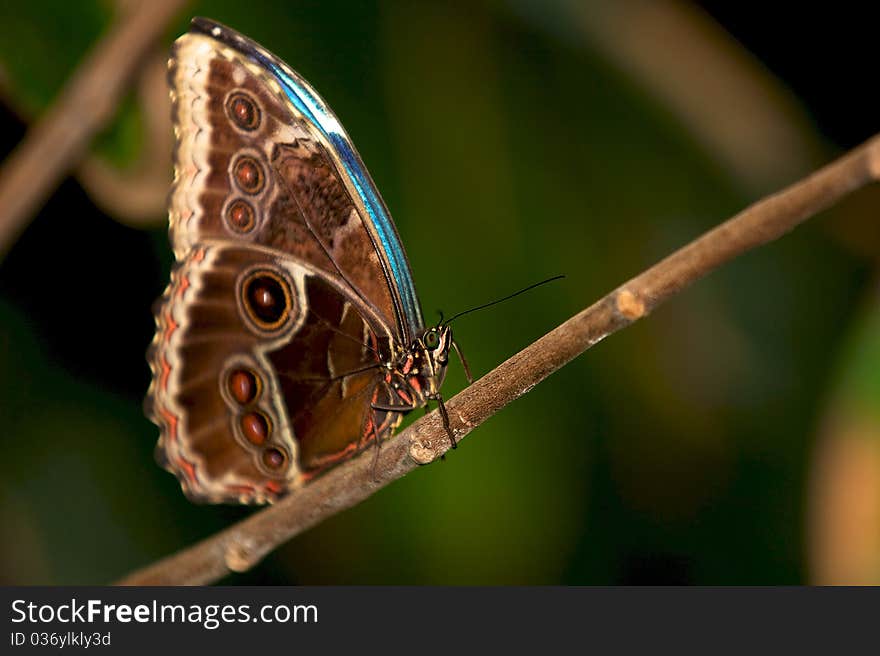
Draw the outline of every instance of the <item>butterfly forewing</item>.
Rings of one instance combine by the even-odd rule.
[[[173,91],[177,144],[175,181],[170,212],[172,242],[178,258],[201,239],[218,238],[263,245],[286,252],[343,279],[364,302],[370,303],[389,325],[397,326],[393,288],[385,274],[382,259],[356,206],[318,133],[284,96],[276,80],[243,54],[200,32],[182,36],[173,47],[169,75]]]

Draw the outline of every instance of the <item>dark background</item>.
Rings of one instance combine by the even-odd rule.
[[[841,2],[772,15],[763,3],[582,3],[485,0],[476,2],[276,2],[197,2],[168,29],[163,49],[186,28],[190,14],[211,16],[251,36],[303,74],[334,108],[354,141],[398,223],[427,317],[476,305],[561,271],[566,280],[456,323],[456,335],[478,376],[643,268],[765,194],[795,180],[878,131],[875,14],[862,3]],[[880,431],[876,422],[880,359],[874,271],[880,247],[877,192],[866,191],[773,245],[739,259],[669,303],[648,319],[596,347],[481,427],[446,461],[419,471],[287,544],[251,573],[228,579],[233,583],[519,584],[880,582],[880,553],[870,554],[880,532]],[[0,265],[0,374],[3,386],[0,474],[0,583],[105,583],[224,527],[250,510],[192,505],[152,459],[157,430],[140,412],[150,373],[143,356],[154,330],[150,307],[166,284],[171,261],[163,213],[135,222],[94,201],[80,174],[65,180]],[[6,4],[0,11],[0,79],[3,153],[9,152],[113,17],[109,2]],[[125,172],[146,147],[145,117],[166,107],[144,105],[131,93],[111,126],[95,140],[93,155]],[[665,83],[700,98],[701,125],[787,135],[791,148],[756,140],[748,158],[731,159],[658,91]],[[695,42],[706,45],[757,89],[749,103],[726,102],[710,85],[732,88],[714,59],[688,56],[689,39],[666,37],[657,7],[685,17]],[[680,51],[686,65],[665,80],[646,75],[633,60],[661,61]],[[633,31],[610,31],[600,17],[609,5],[646,19]],[[444,391],[450,396],[465,384],[454,364]],[[854,432],[861,452],[848,460],[844,454]]]

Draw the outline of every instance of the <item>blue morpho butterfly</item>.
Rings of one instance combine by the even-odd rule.
[[[193,500],[216,503],[263,503],[272,501],[390,435],[405,413],[436,399],[449,429],[439,390],[445,375],[450,347],[457,349],[448,324],[424,325],[407,258],[391,218],[357,152],[334,114],[307,82],[261,46],[221,24],[196,17],[189,32],[174,43],[169,65],[176,142],[174,182],[169,202],[170,238],[178,264],[156,310],[157,331],[148,356],[154,374],[145,409],[161,431],[156,453],[161,464],[178,477],[185,493]]]

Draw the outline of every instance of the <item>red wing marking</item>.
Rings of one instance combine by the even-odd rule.
[[[368,441],[370,434],[374,432],[374,422],[371,416],[368,416],[364,423],[364,427],[362,433],[362,439],[364,442]],[[378,395],[374,394],[373,400],[375,401]]]
[[[180,299],[188,288],[190,284],[188,277],[181,277],[177,290],[175,291],[175,295]]]
[[[229,492],[240,495],[253,495],[254,491],[253,486],[247,485],[227,485],[226,488]]]
[[[258,487],[243,484],[237,485],[227,485],[226,489],[229,493],[251,497],[255,496]],[[269,481],[262,486],[262,491],[272,497],[277,497],[281,495],[284,489],[281,483],[274,481]]]
[[[177,458],[179,468],[183,471],[192,484],[196,484],[195,466],[191,463],[181,456]]]
[[[162,391],[168,390],[167,389],[168,380],[171,372],[171,366],[167,359],[166,354],[162,353],[160,364],[161,369],[159,381],[159,386]]]
[[[174,320],[170,306],[164,316],[165,329],[163,337],[163,341],[169,341],[173,333],[180,325]]]
[[[157,408],[158,412],[161,416],[167,428],[167,435],[171,443],[175,442],[177,438],[177,424],[178,420],[177,416],[167,410],[164,406],[158,405]]]
[[[345,449],[325,457],[319,459],[317,464],[310,472],[303,472],[303,481],[309,481],[325,471],[329,467],[339,462],[349,459],[359,451],[359,445],[355,442],[351,442]]]

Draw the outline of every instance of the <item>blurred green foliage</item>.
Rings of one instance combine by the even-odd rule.
[[[876,295],[872,295],[870,305],[864,309],[842,351],[838,373],[839,381],[834,385],[842,403],[852,405],[852,411],[866,416],[875,422],[880,422],[880,360],[880,305],[877,301]]]
[[[318,526],[273,554],[257,571],[232,581],[281,583],[494,584],[669,582],[691,583],[796,583],[804,580],[804,480],[812,439],[841,341],[864,284],[866,265],[827,237],[820,222],[733,263],[658,311],[654,316],[599,345],[481,427],[445,462],[417,471],[364,503]],[[748,203],[698,144],[641,90],[582,44],[562,43],[500,2],[316,1],[196,2],[190,13],[211,16],[252,37],[303,73],[333,107],[361,152],[399,227],[428,319],[504,295],[549,275],[566,273],[566,280],[456,323],[456,335],[477,374],[485,372],[632,275]],[[3,458],[0,465],[0,520],[5,529],[0,576],[7,583],[104,583],[205,536],[250,511],[190,505],[151,457],[157,431],[142,415],[137,390],[145,391],[150,295],[136,296],[142,314],[130,325],[108,320],[105,306],[90,306],[89,280],[82,280],[82,313],[66,319],[92,331],[107,332],[107,346],[129,376],[123,385],[55,357],[50,330],[13,299],[0,298],[0,372],[5,384]],[[0,62],[20,103],[34,111],[46,105],[112,15],[105,2],[6,4],[0,12]],[[167,278],[170,255],[163,227],[147,238],[152,265],[110,272],[158,293]],[[140,146],[137,110],[132,100],[99,142],[121,164]],[[450,396],[465,384],[454,366],[444,391]],[[169,29],[169,39],[186,30],[188,16]],[[45,262],[53,276],[78,276]],[[864,374],[876,384],[877,366]]]
[[[105,2],[86,1],[82,2],[51,1],[27,3],[3,3],[0,7],[0,62],[9,79],[17,109],[27,115],[36,115],[50,103],[92,44],[109,24],[112,17],[111,7]],[[116,119],[95,141],[95,149],[115,164],[123,166],[133,160],[142,144],[136,105],[130,96],[125,98]]]

